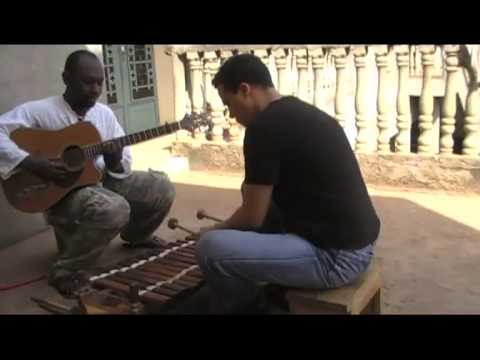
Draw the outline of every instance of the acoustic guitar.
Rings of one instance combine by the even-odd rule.
[[[30,128],[18,128],[10,134],[11,140],[20,148],[32,155],[45,157],[49,159],[59,159],[69,171],[69,175],[65,181],[59,182],[46,181],[26,170],[19,169],[6,180],[2,184],[6,199],[14,208],[27,213],[35,213],[45,211],[54,205],[74,189],[89,185],[97,184],[102,178],[103,174],[95,165],[95,159],[103,153],[103,145],[112,142],[121,148],[139,143],[184,129],[193,133],[200,128],[211,127],[211,121],[207,113],[199,114],[194,113],[186,115],[181,121],[172,123],[102,142],[99,132],[92,123],[85,121],[77,123],[60,130],[46,130]]]

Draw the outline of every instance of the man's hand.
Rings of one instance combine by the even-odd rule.
[[[207,226],[205,227],[201,227],[199,231],[197,232],[197,236],[198,238],[204,234],[209,231],[215,230],[217,228],[214,226]]]
[[[212,230],[214,230],[217,228],[214,226],[209,226],[205,227],[201,227],[194,235],[190,235],[186,238],[189,240],[197,240],[205,233]]]
[[[42,157],[38,157],[30,155],[25,158],[18,166],[36,175],[44,180],[56,182],[65,181],[70,173],[66,168],[63,163],[60,159],[49,159]]]
[[[112,141],[113,142],[106,142],[103,146],[103,155],[106,166],[110,171],[120,173],[124,170],[121,162],[123,154],[123,148]]]

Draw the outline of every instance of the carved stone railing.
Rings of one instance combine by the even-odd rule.
[[[314,105],[335,117],[344,129],[355,151],[369,153],[416,153],[429,155],[454,153],[473,156],[479,156],[479,141],[480,102],[478,90],[470,89],[462,92],[468,79],[458,65],[459,45],[415,45],[354,45],[301,45],[201,45],[189,46],[168,46],[168,53],[181,59],[185,66],[187,87],[175,89],[181,97],[187,88],[192,111],[202,111],[209,103],[212,110],[214,126],[210,139],[215,142],[225,142],[223,135],[228,134],[227,140],[240,141],[243,133],[228,116],[216,90],[211,87],[211,79],[224,61],[234,54],[247,52],[256,54],[268,67],[277,88],[282,95],[294,95]]]

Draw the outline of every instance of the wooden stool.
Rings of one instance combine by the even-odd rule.
[[[285,296],[292,314],[381,314],[381,284],[382,286],[380,266],[374,259],[367,271],[358,279],[352,284],[336,289],[322,290],[288,289]]]

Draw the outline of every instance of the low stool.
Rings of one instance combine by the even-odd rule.
[[[339,288],[322,290],[290,288],[285,291],[285,298],[289,307],[290,313],[295,314],[381,314],[381,290],[382,284],[380,264],[377,261],[373,260],[368,269],[356,280],[350,284]]]

